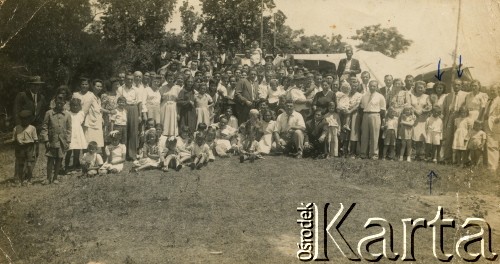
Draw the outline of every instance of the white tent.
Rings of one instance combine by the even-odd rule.
[[[411,67],[405,64],[407,63],[390,57],[378,52],[361,51],[354,52],[353,58],[359,60],[360,64],[361,70],[370,72],[372,79],[379,81],[380,85],[383,86],[384,75],[390,74],[395,78],[404,78],[405,75],[411,73]],[[308,62],[307,65],[312,65],[316,64],[319,66],[321,61],[326,61],[331,63],[335,63],[336,67],[338,67],[340,59],[345,58],[344,52],[339,54],[293,54],[295,60],[303,60]]]

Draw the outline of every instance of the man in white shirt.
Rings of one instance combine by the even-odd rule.
[[[365,71],[361,73],[361,77],[362,81],[361,85],[362,85],[364,93],[367,93],[369,89],[368,86],[369,86],[369,82],[371,77],[369,72],[367,71]]]
[[[385,98],[381,94],[377,92],[378,88],[378,81],[373,80],[368,83],[369,91],[362,96],[360,107],[362,108],[363,114],[361,129],[361,151],[360,149],[361,158],[370,158],[375,160],[378,159],[378,150],[379,152],[378,143],[380,130],[382,121],[385,118],[386,104]]]
[[[293,155],[297,158],[302,158],[302,154],[304,145],[304,139],[305,123],[302,115],[294,110],[294,103],[290,100],[286,100],[285,110],[286,112],[279,115],[276,120],[276,125],[273,134],[275,141],[279,147],[285,150],[285,154],[290,153],[290,151],[293,147],[296,151]]]
[[[140,106],[141,114],[144,121],[147,120],[147,110],[143,109],[146,103],[147,94],[146,93],[145,88],[142,82],[143,76],[142,72],[138,71],[134,72],[134,82],[133,86],[135,90],[136,89]]]

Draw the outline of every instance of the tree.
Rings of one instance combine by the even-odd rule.
[[[171,17],[175,6],[176,0],[145,0],[141,1],[127,0],[98,0],[100,5],[104,10],[102,20],[102,29],[100,33],[105,41],[104,45],[116,48],[116,55],[111,64],[115,69],[138,70],[148,70],[152,69],[153,63],[153,55],[156,53],[160,43],[165,35],[165,26]]]
[[[356,30],[356,35],[352,37],[352,39],[361,41],[361,44],[355,46],[363,50],[372,51],[378,51],[386,55],[391,57],[395,57],[399,54],[407,51],[412,42],[413,41],[405,39],[403,35],[399,33],[395,27],[386,28],[382,28],[380,24],[377,25],[367,26],[359,30]]]
[[[230,1],[208,0],[202,0],[203,24],[203,29],[209,34],[215,37],[219,43],[223,43],[227,45],[234,45],[242,47],[252,41],[260,39],[260,28],[262,9],[261,0],[236,0]],[[275,5],[273,0],[262,0],[264,5],[264,9],[272,9]],[[264,28],[273,28],[269,26],[270,17],[268,14],[265,18]]]
[[[74,73],[75,68],[87,57],[99,54],[94,45],[97,39],[83,31],[92,20],[90,5],[88,0],[5,0],[0,6],[0,40],[1,44],[0,55],[0,94],[2,94],[2,106],[11,109],[12,100],[16,93],[24,88],[27,76],[34,75],[41,75],[46,84],[44,92],[47,96],[51,96],[57,86],[64,84],[68,84]]]
[[[183,1],[182,5],[179,9],[182,23],[181,27],[182,35],[183,33],[183,38],[186,43],[189,43],[193,42],[193,35],[196,30],[200,24],[201,24],[202,20],[200,16],[197,12],[194,11],[194,7],[191,5],[189,5],[188,1]]]
[[[105,9],[102,19],[103,29],[103,35],[106,39],[116,43],[121,43],[128,41],[138,44],[142,41],[148,41],[154,39],[160,39],[165,31],[165,26],[171,17],[175,6],[175,0],[145,0],[141,1],[127,0],[97,0]]]

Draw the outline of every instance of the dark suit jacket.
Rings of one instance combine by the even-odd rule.
[[[390,104],[390,102],[392,98],[393,94],[387,94],[387,87],[383,86],[385,87],[383,87],[379,89],[379,93],[383,95],[386,100],[386,109],[388,109]],[[391,88],[394,89],[394,86]]]
[[[17,116],[18,113],[24,110],[28,110],[32,112],[33,118],[32,125],[36,127],[39,134],[44,119],[46,103],[45,97],[38,92],[37,99],[36,110],[35,107],[34,99],[30,91],[26,92],[22,92],[18,93],[15,99],[14,106],[14,110],[13,114]],[[17,124],[20,121],[16,118]]]
[[[361,73],[361,70],[359,62],[357,59],[352,58],[351,61],[351,66],[350,68],[351,74],[349,75],[353,76],[354,74],[354,76]],[[337,69],[337,76],[340,78],[343,74],[345,70],[346,62],[347,64],[347,59],[345,58],[340,60],[339,65]]]
[[[166,58],[161,58],[161,54],[157,54],[154,58],[154,64],[155,72],[159,72],[158,71],[162,66],[166,65],[170,62],[171,58],[170,54],[166,53],[168,54],[164,57]]]
[[[236,102],[242,105],[244,105],[247,100],[249,101],[253,101],[252,94],[252,88],[253,90],[252,83],[248,80],[242,77],[237,83],[235,89],[235,94],[234,98]]]

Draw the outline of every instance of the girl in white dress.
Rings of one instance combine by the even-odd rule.
[[[105,150],[107,158],[105,163],[103,165],[99,170],[99,174],[102,175],[109,173],[117,173],[123,170],[123,166],[126,159],[126,153],[127,149],[125,145],[120,143],[121,137],[121,133],[117,130],[110,132],[109,138],[110,137],[111,144],[106,146]]]
[[[71,120],[72,124],[71,135],[71,141],[69,146],[69,150],[66,152],[65,159],[65,169],[67,172],[70,168],[69,166],[71,158],[73,154],[73,159],[72,168],[77,170],[80,166],[80,162],[79,159],[81,150],[86,149],[87,147],[87,142],[83,130],[82,125],[84,121],[85,116],[82,110],[81,103],[80,99],[74,98],[70,100]]]
[[[197,117],[197,125],[201,123],[205,123],[209,127],[211,123],[210,118],[210,112],[209,108],[213,103],[212,98],[206,93],[207,91],[207,87],[206,83],[200,83],[199,86],[199,92],[195,97],[194,101]]]
[[[416,152],[415,155],[416,160],[425,159],[425,139],[426,135],[425,124],[431,110],[432,106],[429,95],[425,94],[424,93],[426,85],[424,81],[417,81],[415,84],[415,95],[412,94],[410,97],[411,105],[415,114],[417,118],[413,130],[413,134],[412,139],[414,143]]]
[[[464,166],[468,158],[468,154],[467,156],[466,153],[468,142],[470,138],[470,133],[473,127],[473,123],[474,123],[473,119],[469,117],[469,112],[465,106],[462,106],[459,110],[459,117],[456,118],[454,122],[455,126],[455,129],[452,146],[452,160],[454,164],[458,164],[462,163]]]

